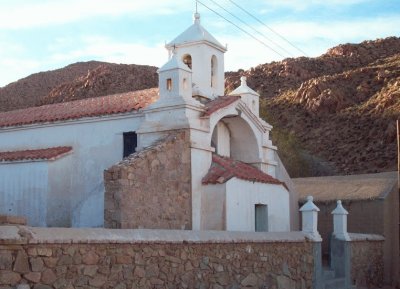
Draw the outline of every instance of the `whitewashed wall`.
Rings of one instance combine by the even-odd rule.
[[[71,204],[73,204],[75,199],[79,198],[79,194],[76,194],[71,188],[75,176],[73,173],[74,169],[72,161],[73,161],[73,153],[69,153],[69,154],[53,161],[48,161],[49,188],[47,196],[47,208],[46,225],[49,227],[72,227],[72,219],[73,213]]]
[[[226,200],[226,189],[225,184],[210,184],[203,186],[201,210],[202,214],[201,219],[201,230],[225,230],[226,218],[225,206]]]
[[[29,226],[46,226],[47,203],[48,185],[48,166],[47,162],[14,162],[12,163],[0,163],[0,214],[17,215],[26,216]]]
[[[141,114],[133,113],[119,117],[111,116],[53,124],[13,129],[0,129],[0,151],[31,149],[59,146],[73,146],[73,152],[70,160],[72,165],[71,182],[69,195],[72,214],[71,224],[75,227],[95,227],[103,225],[104,197],[103,171],[123,158],[123,132],[136,131],[141,123]],[[21,193],[19,188],[14,188],[14,194]],[[24,173],[20,176],[29,176],[29,172]],[[60,195],[63,192],[55,192]]]
[[[255,183],[248,181],[233,178],[226,183],[226,229],[229,231],[255,231],[255,204],[266,204],[268,207],[268,231],[273,232],[281,232],[290,231],[290,222],[289,193],[282,185],[278,185],[259,183]]]
[[[207,97],[214,98],[221,95],[224,95],[224,54],[219,50],[207,45],[203,44],[198,44],[191,46],[179,46],[175,49],[177,56],[181,59],[186,54],[190,54],[192,58],[192,81],[195,85],[195,87],[199,87],[201,92],[203,92]],[[214,87],[211,87],[211,59],[215,54],[217,61],[217,68],[216,77],[217,79]]]

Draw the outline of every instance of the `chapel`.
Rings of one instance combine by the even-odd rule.
[[[298,229],[297,197],[289,177],[270,138],[271,126],[259,117],[259,94],[250,88],[242,76],[240,86],[225,94],[224,81],[224,56],[227,49],[200,24],[200,14],[194,13],[194,23],[166,45],[168,55],[166,63],[159,68],[159,89],[150,89],[24,109],[0,113],[0,214],[19,215],[25,216],[30,226],[63,227],[154,228],[165,229],[252,231],[289,231]]]

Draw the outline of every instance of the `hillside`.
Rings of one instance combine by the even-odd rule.
[[[400,118],[400,38],[391,37],[374,41],[366,41],[360,44],[347,44],[332,48],[325,54],[316,58],[307,58],[287,59],[281,62],[260,65],[248,71],[241,71],[227,74],[227,90],[238,85],[240,75],[246,75],[250,86],[260,93],[263,98],[262,106],[262,114],[275,128],[272,134],[279,147],[284,148],[281,152],[284,162],[288,164],[291,175],[297,176],[378,172],[396,169],[396,129],[395,120]]]
[[[51,71],[36,73],[12,83],[0,89],[0,111],[5,111],[15,109],[73,100],[107,95],[114,93],[118,93],[155,87],[158,83],[157,68],[152,66],[136,65],[117,64],[94,61],[80,62],[69,65],[63,68]]]
[[[272,136],[274,143],[278,145],[280,155],[292,176],[303,176],[378,172],[396,169],[396,131],[395,120],[400,118],[400,38],[391,37],[372,41],[366,41],[359,44],[344,44],[330,49],[319,57],[311,58],[303,57],[286,59],[282,61],[263,64],[246,71],[242,70],[226,73],[226,91],[230,91],[238,86],[242,75],[247,76],[249,86],[261,94],[261,115],[274,126]],[[61,69],[34,74],[4,87],[0,89],[0,111],[98,96],[148,88],[157,86],[158,81],[155,67],[134,65],[115,64],[92,61],[73,64]]]

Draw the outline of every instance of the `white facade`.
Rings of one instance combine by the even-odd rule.
[[[25,216],[27,219],[28,225],[35,226],[46,226],[47,205],[48,185],[48,164],[45,162],[31,162],[27,163],[19,162],[15,163],[6,163],[0,165],[0,214],[18,215]]]
[[[104,195],[103,171],[115,163],[121,160],[123,155],[123,133],[137,130],[141,121],[141,114],[135,113],[125,115],[83,119],[49,124],[41,124],[12,128],[0,128],[0,151],[13,151],[29,149],[36,149],[60,146],[73,146],[73,152],[68,158],[70,163],[63,169],[56,165],[64,160],[57,160],[49,165],[42,163],[0,164],[0,169],[16,177],[13,178],[2,178],[0,188],[4,188],[6,194],[21,194],[25,193],[24,200],[29,203],[28,190],[21,190],[17,193],[18,175],[26,180],[25,184],[33,191],[41,191],[44,197],[47,193],[49,200],[54,194],[68,196],[71,213],[70,225],[74,227],[103,227]],[[46,178],[39,178],[35,175],[40,172],[44,176],[54,181],[53,183],[47,183]],[[44,219],[35,218],[34,224],[44,225]],[[14,174],[9,168],[19,168],[20,173]],[[63,183],[70,183],[70,189],[66,192]],[[67,221],[63,221],[52,225],[63,226]],[[3,208],[0,213],[7,213],[7,208]],[[16,188],[10,192],[9,187]],[[26,171],[31,167],[31,171]],[[36,181],[41,183],[36,185]]]
[[[268,213],[264,221],[268,225],[265,231],[272,232],[283,232],[290,231],[289,196],[288,190],[282,185],[247,181],[236,178],[232,178],[225,183],[205,186],[202,196],[202,217],[201,230],[208,230],[248,231],[255,231],[256,217],[255,218],[256,209],[256,205],[266,205]]]

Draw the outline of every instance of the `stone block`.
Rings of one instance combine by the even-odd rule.
[[[296,288],[296,282],[289,278],[285,276],[277,276],[277,281],[278,289]]]
[[[107,280],[106,276],[97,274],[99,275],[94,276],[93,278],[89,280],[89,285],[97,288],[101,287],[105,284]]]
[[[13,257],[11,251],[0,250],[0,270],[11,270],[12,268],[13,261]]]
[[[41,256],[45,256],[48,257],[52,256],[52,249],[48,248],[39,247],[38,249],[37,247],[37,255]]]
[[[253,287],[257,286],[258,280],[258,276],[253,273],[251,273],[248,275],[242,280],[241,285],[245,287]],[[290,288],[295,288],[293,287],[288,287],[285,289]]]
[[[43,271],[44,267],[44,263],[42,259],[43,258],[37,257],[30,257],[29,260],[31,266],[31,270],[35,272],[39,272]]]
[[[54,283],[57,278],[57,277],[53,270],[51,269],[46,269],[42,272],[41,281],[45,284],[46,284],[50,285]]]
[[[28,273],[23,275],[23,276],[25,279],[34,283],[38,283],[40,281],[41,277],[41,273],[39,272],[30,272]]]
[[[21,279],[21,275],[18,273],[11,271],[2,270],[0,276],[0,284],[9,285],[16,285]]]
[[[38,284],[34,285],[33,289],[54,289],[50,286],[45,284]]]
[[[82,260],[83,264],[89,265],[93,265],[97,264],[99,260],[99,256],[94,252],[93,251],[89,251],[89,252],[82,256]]]

